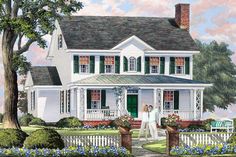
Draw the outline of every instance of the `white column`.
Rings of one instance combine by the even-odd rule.
[[[76,117],[80,119],[81,120],[82,119],[81,114],[82,116],[80,109],[80,97],[81,97],[80,93],[81,95],[80,88],[77,88],[77,93],[76,91],[77,96],[76,103]]]
[[[125,113],[128,113],[127,106],[127,89],[124,89],[125,97],[125,98],[124,102],[125,100],[124,104],[125,102],[124,106],[125,108],[123,109],[127,112]]]
[[[74,102],[74,89],[70,89],[70,114],[69,112],[70,116],[74,116],[73,113],[75,103]]]
[[[84,92],[84,119],[87,120],[87,90],[85,87]]]
[[[153,90],[153,98],[154,98],[153,102],[154,102],[153,106],[156,107],[157,105],[157,89],[155,87]]]
[[[141,115],[142,107],[143,109],[142,102],[142,89],[139,89],[138,92],[138,119],[142,119]]]
[[[121,104],[122,106],[121,101],[121,96],[119,94],[118,99],[118,103],[117,101],[118,105],[118,116],[121,116]]]
[[[200,101],[201,107],[201,111],[200,109],[201,114],[200,119],[202,119],[203,115],[203,90],[201,90],[201,96],[200,94],[201,99],[201,103]]]
[[[193,94],[193,100],[194,114],[194,120],[196,120],[196,115],[197,117],[196,110],[196,98],[197,94],[196,93],[196,89],[194,89]]]
[[[164,89],[161,89],[161,99],[160,97],[161,101],[160,103],[161,105],[161,111],[160,112],[162,116],[164,112],[163,111],[163,105],[164,107],[163,101]]]

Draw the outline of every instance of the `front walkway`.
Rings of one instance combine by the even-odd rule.
[[[133,138],[132,141],[132,154],[136,157],[168,157],[168,155],[162,154],[158,154],[156,153],[143,148],[142,146],[145,144],[150,143],[150,141],[143,140],[141,141],[137,138]],[[166,136],[164,130],[162,130],[158,132],[159,137],[160,137],[159,139],[161,140],[166,138]]]

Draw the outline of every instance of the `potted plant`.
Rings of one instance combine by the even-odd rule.
[[[167,126],[167,129],[176,131],[179,126],[178,121],[180,121],[180,117],[177,115],[173,114],[169,114],[168,116],[164,121],[165,126]]]
[[[117,118],[114,120],[114,124],[119,128],[120,133],[124,133],[123,134],[129,133],[129,132],[131,128],[131,121],[135,120],[133,119],[134,118],[128,115],[125,115],[121,116]]]

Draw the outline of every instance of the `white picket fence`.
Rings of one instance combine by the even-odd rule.
[[[180,132],[179,137],[179,142],[180,146],[188,145],[189,146],[202,145],[200,144],[205,145],[211,144],[213,145],[222,144],[226,142],[234,133],[230,133],[224,132],[226,133],[218,132],[202,132],[200,133],[196,132],[190,133],[186,132]]]
[[[66,147],[73,146],[105,146],[109,146],[120,147],[121,145],[121,139],[120,135],[80,135],[78,136],[62,136],[62,138]]]

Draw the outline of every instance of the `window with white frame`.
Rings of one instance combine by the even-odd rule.
[[[99,90],[92,90],[91,93],[91,109],[100,109],[101,107],[101,91]]]
[[[60,91],[60,113],[64,113],[64,91]]]
[[[164,91],[164,110],[169,110],[174,109],[174,91]]]
[[[135,66],[137,66],[136,62],[136,58],[134,57],[130,57],[129,60],[129,71],[136,71],[137,67]]]
[[[115,69],[115,60],[114,56],[105,56],[104,67],[105,65],[105,73],[114,73]]]
[[[184,57],[176,57],[175,60],[175,73],[178,74],[184,74],[184,64],[185,66],[184,59],[185,61]]]
[[[35,91],[32,91],[31,94],[31,110],[35,110],[36,101],[35,96]]]
[[[89,56],[80,56],[79,65],[80,63],[80,73],[89,73],[89,66],[90,60]]]
[[[160,61],[159,57],[150,57],[150,72],[156,74],[158,74],[160,70],[159,69],[160,65]]]
[[[67,102],[66,106],[67,104],[66,109],[67,109],[66,112],[69,113],[70,113],[71,107],[71,98],[70,100],[71,96],[71,91],[69,90],[67,90],[66,95]]]
[[[62,34],[61,33],[58,37],[58,49],[62,48],[63,46]]]

